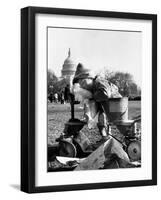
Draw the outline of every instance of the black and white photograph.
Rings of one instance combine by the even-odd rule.
[[[100,170],[111,169],[116,170],[120,168],[140,168],[142,164],[141,153],[141,134],[142,127],[141,120],[142,78],[142,42],[143,36],[141,31],[137,31],[87,28],[60,27],[48,26],[46,31],[47,49],[47,97],[47,171],[51,173],[65,171],[96,170]]]
[[[21,48],[22,56],[21,73],[22,79],[21,97],[22,103],[21,112],[22,116],[21,141],[21,185],[22,191],[29,192],[65,191],[122,187],[149,185],[155,185],[157,181],[157,109],[156,98],[157,90],[156,42],[156,15],[118,12],[48,8],[38,7],[27,7],[22,10],[22,43]]]

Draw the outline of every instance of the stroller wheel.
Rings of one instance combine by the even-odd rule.
[[[60,145],[59,148],[59,156],[68,157],[76,157],[77,153],[76,148],[73,143],[63,140],[64,141],[61,141],[59,145]]]
[[[134,142],[130,142],[127,148],[127,152],[129,156],[133,161],[137,161],[141,159],[141,142],[139,141],[132,141]]]

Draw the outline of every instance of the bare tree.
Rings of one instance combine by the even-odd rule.
[[[55,74],[52,70],[48,70],[47,75],[47,79],[48,89],[48,93],[54,93],[56,89],[56,87],[55,87],[58,80],[57,76]]]
[[[109,72],[108,69],[105,73],[105,78],[107,79],[114,84],[119,88],[119,91],[122,96],[137,96],[138,94],[138,87],[136,83],[134,82],[133,77],[130,73],[118,72]]]

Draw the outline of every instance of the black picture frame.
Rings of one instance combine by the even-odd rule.
[[[155,185],[157,184],[157,15],[152,14],[129,13],[104,11],[88,10],[65,9],[57,8],[33,7],[27,7],[21,9],[21,190],[28,193],[47,192],[63,191],[74,190],[82,190],[110,188],[123,187],[140,186]],[[57,186],[45,186],[39,187],[35,186],[35,120],[35,94],[36,90],[35,85],[35,30],[35,18],[36,14],[54,14],[76,16],[83,16],[111,18],[131,19],[144,20],[152,20],[152,178],[148,180],[128,181],[120,182],[92,183],[88,184],[63,185]]]

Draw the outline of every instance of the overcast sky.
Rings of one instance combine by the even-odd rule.
[[[68,55],[68,49],[71,48],[71,57],[77,65],[80,62],[85,64],[86,67],[90,68],[96,72],[103,71],[103,69],[108,69],[114,71],[120,71],[127,72],[131,73],[134,77],[134,81],[141,87],[141,78],[142,56],[142,32],[129,32],[94,30],[73,29],[55,28],[48,28],[48,68],[53,70],[57,76],[61,76],[61,72],[62,66],[64,62]]]

